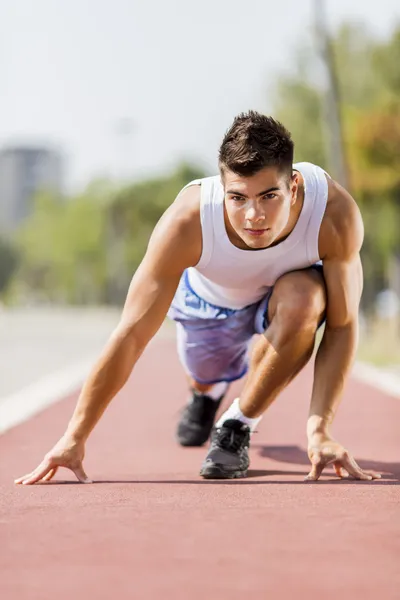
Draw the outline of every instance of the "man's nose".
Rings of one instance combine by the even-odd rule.
[[[263,221],[265,217],[262,211],[258,210],[255,206],[250,206],[246,212],[246,220],[253,222]]]

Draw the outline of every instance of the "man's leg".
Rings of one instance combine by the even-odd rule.
[[[182,413],[177,425],[176,436],[178,443],[182,446],[201,446],[208,440],[213,427],[217,412],[229,387],[228,382],[219,382],[209,387],[207,391],[199,391],[197,387],[193,385],[190,386],[190,395],[188,403]]]
[[[243,375],[242,371],[245,366],[246,343],[241,339],[237,339],[232,332],[224,335],[231,321],[230,316],[235,320],[235,311],[220,308],[210,305],[194,293],[189,284],[186,271],[182,277],[167,316],[176,322],[178,354],[187,376],[190,392],[187,405],[181,414],[176,431],[176,439],[183,446],[199,446],[206,442],[211,431],[219,405],[228,388],[228,381]],[[252,320],[249,314],[247,341],[252,337]]]
[[[256,307],[242,311],[232,311],[223,319],[218,318],[205,320],[200,318],[177,323],[178,354],[188,377],[190,392],[189,402],[182,413],[177,426],[176,439],[183,446],[199,446],[204,444],[208,439],[213,426],[216,414],[231,381],[242,378],[247,370],[248,358],[248,348],[253,332],[253,324]]]
[[[213,384],[206,383],[208,384],[197,382],[191,375],[187,376],[189,387],[190,389],[194,390],[199,393],[207,394],[211,394],[211,397],[218,396],[218,393],[214,394],[213,393],[214,390],[223,389],[224,394],[230,385],[226,382],[221,382]]]
[[[177,425],[176,438],[180,445],[185,446],[202,446],[208,439],[214,424],[216,414],[224,397],[228,390],[229,386],[228,382],[223,381],[213,384],[204,384],[197,382],[193,377],[188,376],[190,395],[188,403],[181,416]]]
[[[201,470],[202,477],[236,477],[245,476],[248,465],[247,448],[249,441],[249,431],[254,429],[261,416],[276,397],[307,363],[313,352],[316,331],[324,315],[326,304],[326,296],[323,276],[315,268],[286,274],[280,278],[274,287],[268,306],[268,328],[256,343],[251,359],[249,375],[240,398],[233,403],[218,421],[215,438]],[[233,433],[226,430],[233,427]],[[231,449],[227,440],[232,442]]]
[[[326,304],[325,284],[322,275],[315,269],[290,273],[283,276],[278,280],[271,297],[268,308],[268,320],[270,324],[265,333],[256,343],[251,360],[249,376],[240,398],[240,408],[244,415],[250,418],[260,417],[277,396],[302,369],[308,362],[313,352],[316,332],[325,312]]]

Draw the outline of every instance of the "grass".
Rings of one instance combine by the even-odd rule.
[[[369,362],[381,367],[388,367],[400,370],[400,318],[385,321],[379,320],[372,321],[364,328],[360,335],[360,340],[357,358],[362,361]]]

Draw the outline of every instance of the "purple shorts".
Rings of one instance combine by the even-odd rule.
[[[248,366],[249,345],[253,335],[257,333],[263,333],[268,326],[267,318],[268,302],[272,292],[272,287],[265,297],[258,302],[238,310],[214,306],[196,295],[189,285],[186,270],[181,279],[176,293],[169,310],[168,316],[177,323],[177,341],[179,358],[186,372],[199,383],[210,384],[223,381],[230,382],[241,378],[246,373]]]

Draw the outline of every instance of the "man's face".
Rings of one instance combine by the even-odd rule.
[[[227,227],[239,247],[254,249],[259,249],[267,247],[273,244],[284,230],[288,223],[291,207],[295,201],[296,197],[298,178],[296,174],[290,178],[275,167],[266,167],[254,175],[250,176],[241,176],[229,171],[225,170],[222,177],[224,187],[227,222]]]

